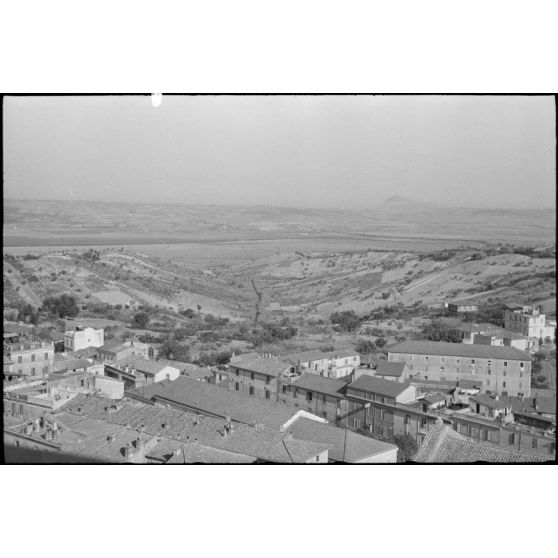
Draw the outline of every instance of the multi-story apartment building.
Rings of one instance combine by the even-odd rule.
[[[101,347],[104,343],[104,329],[94,329],[90,327],[76,326],[73,330],[64,332],[64,347],[66,351],[73,352],[90,347]]]
[[[323,377],[308,373],[304,373],[301,377],[293,377],[292,381],[283,381],[282,388],[279,398],[280,400],[324,418],[333,424],[347,412],[347,402],[345,396],[345,391],[348,381],[343,379],[334,379]]]
[[[524,335],[530,338],[544,338],[548,336],[554,338],[556,333],[556,324],[546,320],[545,314],[541,314],[538,308],[526,306],[522,307],[511,307],[505,311],[504,320],[506,330]]]
[[[4,344],[4,354],[12,364],[8,369],[4,368],[4,374],[6,377],[6,370],[11,375],[19,377],[46,377],[54,371],[54,343],[39,340],[20,338],[17,341]]]
[[[530,393],[531,373],[531,355],[511,347],[501,347],[497,346],[423,341],[409,341],[391,347],[388,354],[388,362],[406,362],[411,376],[431,380],[480,380],[482,384],[482,391],[528,397]]]
[[[408,382],[396,382],[365,374],[347,386],[348,414],[341,418],[347,427],[359,430],[368,430],[372,436],[384,438],[400,434],[406,434],[413,437],[419,445],[436,421],[439,415],[423,410],[422,402],[417,401],[416,387]]]
[[[289,363],[270,356],[253,355],[240,355],[231,359],[229,367],[229,378],[228,387],[229,391],[237,391],[261,398],[277,400],[279,395],[282,390],[280,386],[284,378],[296,375],[299,375],[295,372],[291,372],[291,366]]]

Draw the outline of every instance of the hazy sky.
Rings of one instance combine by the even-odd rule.
[[[4,97],[4,197],[19,199],[71,199],[88,200],[336,207],[373,207],[393,194],[446,205],[481,207],[555,207],[555,110],[553,97],[389,96],[300,96],[164,97],[161,106],[154,108],[149,97]]]

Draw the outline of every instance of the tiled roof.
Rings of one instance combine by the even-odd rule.
[[[483,393],[481,393],[471,398],[471,400],[492,409],[496,409],[498,410],[508,408],[512,406],[510,401],[499,397],[496,399],[490,395]]]
[[[382,376],[397,377],[401,377],[403,374],[407,363],[382,361],[378,364],[375,375]]]
[[[303,363],[320,360],[327,359],[327,355],[319,350],[311,350],[297,353],[292,353],[278,357],[279,359],[284,360],[290,362],[297,365],[299,361]]]
[[[165,368],[171,365],[164,361],[155,361],[135,356],[129,356],[116,362],[116,366],[123,367],[128,366],[146,374],[152,375],[156,374]]]
[[[350,463],[355,463],[386,452],[396,449],[395,445],[368,437],[346,429],[329,424],[321,423],[300,416],[289,427],[294,438],[329,444],[333,447],[329,450],[329,457],[335,461]]]
[[[483,345],[426,341],[408,341],[393,346],[389,348],[389,353],[418,354],[431,355],[452,356],[470,358],[503,359],[507,360],[532,361],[531,355],[512,347],[506,347]]]
[[[540,454],[534,454],[514,451],[510,451],[486,444],[475,442],[454,431],[451,427],[438,420],[432,427],[412,460],[422,463],[463,463],[486,462],[490,463],[535,462],[543,462],[553,459],[550,455],[546,457]]]
[[[348,385],[349,388],[361,391],[369,392],[390,397],[397,397],[411,385],[409,382],[396,382],[389,380],[387,380],[366,374],[364,374],[355,381]]]
[[[308,373],[304,373],[295,381],[293,385],[298,388],[309,390],[318,393],[328,395],[339,398],[344,398],[344,394],[341,392],[349,382],[347,380],[326,378],[318,375]]]
[[[267,358],[256,356],[241,355],[230,362],[230,367],[234,367],[275,377],[282,375],[288,368],[288,364],[280,360],[273,358]]]
[[[252,463],[256,461],[256,457],[231,452],[196,443],[185,443],[177,440],[169,439],[163,439],[151,450],[146,455],[149,457],[159,459],[167,464],[198,463],[208,463],[233,464]],[[181,453],[174,455],[177,450]]]
[[[290,419],[299,412],[298,408],[264,399],[259,399],[241,392],[231,391],[221,387],[181,376],[173,381],[150,385],[132,391],[129,393],[141,396],[145,393],[145,398],[152,398],[157,401],[182,404],[192,409],[196,409],[200,412],[225,417],[228,413],[233,421],[241,422],[247,424],[260,423],[277,430]]]
[[[430,404],[433,404],[447,400],[447,397],[441,394],[431,394],[424,397],[424,401]]]
[[[91,364],[88,360],[80,358],[75,359],[71,359],[61,360],[54,363],[54,371],[56,372],[70,369],[74,370],[81,369],[85,369],[91,366]]]
[[[518,397],[506,396],[500,396],[501,400],[511,405],[513,413],[532,414],[556,414],[556,399],[549,397],[541,397],[541,396],[525,398],[523,401]]]
[[[80,418],[86,417],[112,424],[122,425],[134,432],[140,432],[144,436],[175,440],[185,444],[197,444],[245,456],[253,456],[260,460],[279,463],[302,463],[329,449],[329,444],[311,441],[289,440],[278,429],[272,430],[261,427],[256,428],[247,425],[235,423],[232,431],[228,436],[224,436],[225,420],[204,415],[191,414],[174,409],[135,402],[120,402],[115,405],[114,401],[98,397],[77,396],[68,408],[68,414],[77,413],[81,407]],[[192,380],[188,380],[193,383],[204,385]]]

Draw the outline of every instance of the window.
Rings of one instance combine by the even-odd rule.
[[[296,398],[298,397],[298,390],[299,389],[295,388],[293,393],[293,397]]]
[[[515,442],[515,433],[510,433],[508,439],[509,444],[514,444]]]
[[[34,362],[35,362],[36,358],[36,356],[37,355],[33,354],[31,356],[31,361]]]
[[[250,379],[253,380],[255,379],[255,375],[254,372],[251,372],[250,375]]]
[[[456,364],[459,364],[460,363],[460,359],[456,359]]]
[[[506,368],[508,364],[507,361],[504,361],[503,365],[504,365]]]
[[[522,389],[522,382],[519,382],[519,389]]]
[[[48,360],[48,353],[44,353],[44,360]]]
[[[239,382],[235,382],[235,391],[239,391]]]
[[[237,368],[235,373],[238,378],[239,375],[239,371]]]
[[[524,365],[524,363],[522,362],[520,362],[520,368],[523,369]]]
[[[318,363],[315,363],[314,366],[314,370],[316,370],[317,372],[318,367]]]
[[[441,362],[444,363],[445,363],[445,357],[442,356],[441,358]]]
[[[35,372],[36,373],[34,366],[32,369],[31,367],[31,376],[35,376]]]
[[[271,395],[270,391],[266,389],[265,392],[265,397],[266,399],[270,399],[270,395]]]
[[[488,439],[489,441],[489,431],[487,430],[483,430],[483,440],[487,441]]]
[[[409,425],[410,423],[410,415],[405,415],[404,423],[405,425]]]
[[[266,376],[266,385],[270,385],[271,378],[268,376]]]
[[[532,440],[532,449],[537,449],[538,445],[538,441],[537,438],[533,437]]]
[[[313,400],[313,396],[312,392],[308,391],[306,395],[306,397],[307,401],[311,401]]]
[[[506,383],[507,382],[503,381],[503,388],[506,388]]]
[[[18,363],[22,363],[22,356],[18,356]]]
[[[287,390],[287,386],[285,384],[284,386],[283,384],[282,389],[283,394],[286,394]]]
[[[249,389],[249,395],[253,396],[255,393],[255,391],[254,386],[250,386]]]
[[[489,368],[487,372],[488,372],[488,375],[491,375],[491,369]]]
[[[503,371],[503,375],[505,378],[506,374],[506,370]]]
[[[323,395],[322,398],[322,403],[325,404],[326,404],[327,400],[326,395]]]
[[[471,359],[471,365],[475,365],[475,359]]]
[[[421,428],[426,428],[427,424],[427,422],[426,418],[421,418]]]
[[[519,377],[522,378],[523,376],[523,372],[520,372],[520,373]]]

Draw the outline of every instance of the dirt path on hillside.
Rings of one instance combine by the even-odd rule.
[[[39,307],[42,305],[42,301],[32,290],[29,286],[23,284],[23,280],[19,272],[11,264],[4,260],[4,273],[20,297],[27,303],[35,307]],[[11,269],[11,273],[7,271]]]

